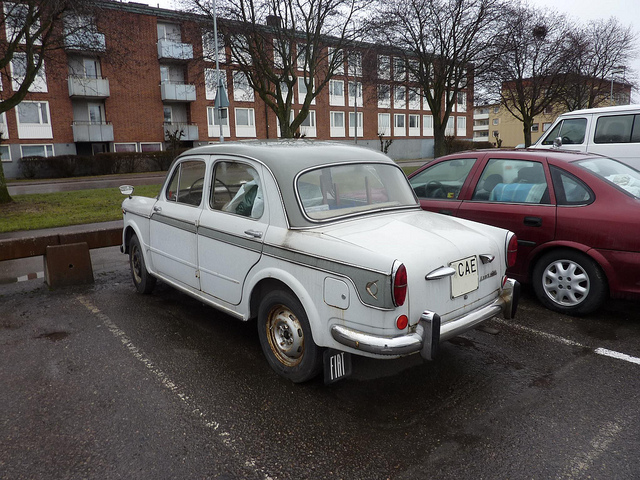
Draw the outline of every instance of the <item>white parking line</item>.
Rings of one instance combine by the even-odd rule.
[[[124,331],[119,328],[108,316],[103,313],[84,296],[77,294],[76,299],[81,304],[107,327],[114,336],[119,339],[136,360],[140,361],[157,379],[160,383],[178,398],[191,412],[196,417],[202,421],[203,425],[214,430],[220,438],[223,444],[230,449],[237,458],[245,458],[234,444],[235,443],[230,433],[221,429],[220,423],[208,418],[210,416],[200,407],[196,403],[179,384],[170,379],[165,372],[158,367],[146,356],[142,350],[133,344]],[[267,475],[262,468],[257,467],[255,459],[249,458],[244,461],[245,467],[254,469],[255,471],[263,476],[265,480],[274,480],[274,478]]]
[[[562,337],[538,330],[509,322],[498,318],[493,318],[497,322],[510,327],[531,333],[565,345],[574,346],[584,348],[590,348],[590,347]],[[640,358],[635,357],[619,352],[602,348],[596,348],[592,350],[595,354],[609,357],[635,364],[640,365]]]

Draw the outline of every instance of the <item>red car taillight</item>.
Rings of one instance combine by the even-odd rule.
[[[396,307],[401,306],[404,304],[406,298],[407,288],[407,273],[404,264],[395,264],[392,274],[392,282],[391,282],[393,302]]]
[[[515,234],[511,234],[508,236],[507,249],[506,263],[508,268],[512,267],[515,265],[517,257],[517,247],[518,249],[517,241],[517,237]]]

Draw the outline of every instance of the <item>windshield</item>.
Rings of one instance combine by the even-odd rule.
[[[588,170],[627,193],[636,198],[640,198],[640,172],[622,163],[612,159],[603,157],[589,159],[576,162],[581,167]]]
[[[306,172],[299,176],[296,183],[298,199],[306,216],[314,220],[326,220],[353,214],[389,208],[413,207],[418,205],[412,189],[402,171],[393,165],[356,163],[352,164],[326,166]]]

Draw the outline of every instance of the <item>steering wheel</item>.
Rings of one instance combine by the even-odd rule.
[[[215,184],[219,183],[219,184],[223,186],[223,187],[226,191],[229,197],[229,201],[231,201],[233,199],[233,195],[231,191],[227,185],[219,179],[217,178],[215,178],[214,187],[214,193],[216,189]]]
[[[446,194],[445,187],[438,181],[432,180],[427,183],[425,190],[428,198],[446,198]]]

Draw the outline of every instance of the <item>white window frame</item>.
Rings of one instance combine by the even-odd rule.
[[[391,108],[391,86],[387,84],[380,84],[377,86],[378,108]],[[383,93],[383,88],[386,95],[382,96],[381,93]]]
[[[414,110],[421,110],[421,98],[422,96],[419,87],[408,87],[407,91],[408,101],[408,105],[409,109]]]
[[[12,161],[11,154],[11,150],[9,145],[0,145],[0,161],[6,163],[8,163]],[[3,154],[4,151],[6,151],[6,155]]]
[[[159,142],[140,142],[140,152],[149,151],[162,151],[163,149],[163,144]],[[148,150],[144,150],[144,146],[145,146],[149,145],[157,146],[158,148],[159,149]]]
[[[235,108],[234,111],[235,128],[237,137],[247,137],[256,138],[255,113],[254,108]],[[238,122],[238,113],[243,110],[247,110],[248,125],[240,125]]]
[[[377,60],[377,67],[378,79],[389,80],[391,75],[391,60],[390,56],[386,55],[378,55]]]
[[[349,81],[348,86],[349,106],[353,107],[357,101],[357,107],[363,107],[363,93],[362,82],[356,81]]]
[[[333,74],[340,75],[344,75],[344,53],[342,49],[336,49],[332,47],[328,47],[328,56],[330,65],[336,56],[340,56],[340,60]]]
[[[351,77],[362,77],[362,52],[353,50],[348,52],[347,64],[348,66],[347,75]]]
[[[30,156],[40,156],[46,158],[50,157],[55,156],[54,144],[26,144],[24,145],[20,145],[21,157]],[[37,147],[42,147],[44,155],[32,155],[34,154],[26,155],[24,153],[24,147],[30,148]]]
[[[212,68],[204,68],[205,86],[205,98],[208,100],[215,100],[217,93],[218,79],[216,69]],[[225,91],[228,98],[228,88],[227,81],[226,70],[220,68],[220,77],[222,78]]]
[[[467,120],[466,116],[458,116],[456,120],[456,132],[457,136],[462,137],[466,137],[467,135]]]
[[[410,82],[418,82],[418,78],[415,72],[418,71],[419,66],[419,62],[416,60],[408,60],[408,78]]]
[[[49,101],[23,101],[15,107],[15,111],[17,124],[18,134],[18,139],[52,139],[53,137],[51,123]],[[20,106],[25,104],[39,104],[38,111],[39,123],[26,123],[20,121]],[[42,104],[46,105],[46,115],[43,116]]]
[[[307,93],[307,89],[304,77],[298,77],[298,102],[299,104],[303,104]],[[310,103],[311,105],[315,105],[315,96],[311,101]],[[314,86],[314,82],[312,82],[312,89]]]
[[[395,113],[394,116],[394,129],[393,127],[394,136],[402,136],[402,137],[406,136],[406,114],[399,114]],[[401,122],[399,121],[401,118]]]
[[[341,111],[330,111],[330,137],[345,137],[345,131],[346,133],[345,126],[346,121],[345,118],[345,112]],[[336,125],[336,118],[341,118],[342,125]]]
[[[388,136],[391,134],[391,113],[378,113],[378,126],[377,130],[379,135]]]
[[[333,79],[329,81],[329,106],[345,106],[345,95],[344,80],[333,80]],[[335,91],[337,85],[340,85],[341,94],[337,94]]]
[[[408,132],[409,136],[420,136],[421,134],[420,121],[420,115],[418,114],[409,114],[408,117]],[[413,127],[411,126],[412,120],[415,121],[415,125]]]
[[[314,138],[317,136],[316,119],[316,110],[309,110],[307,118],[301,123],[300,127],[300,134],[307,138]],[[305,125],[306,122],[309,125]]]
[[[10,63],[12,87],[14,91],[18,91],[25,79],[26,69],[26,53],[22,52],[16,52],[13,57]],[[44,60],[33,81],[27,90],[32,93],[48,93],[48,88],[45,71],[45,63]],[[16,65],[18,61],[24,64],[24,74],[16,72]],[[38,57],[34,56],[34,63],[38,63]],[[25,60],[19,60],[23,58]]]
[[[353,124],[355,123],[355,118],[356,112],[351,111],[348,116],[349,126],[349,136],[354,138],[355,134],[355,128]],[[364,130],[363,127],[363,112],[357,111],[357,121],[358,125],[357,132],[357,136],[361,138],[363,135]]]
[[[124,152],[128,152],[132,151],[127,149],[123,150],[118,150],[119,145],[120,146],[133,146],[133,152],[137,152],[138,151],[138,147],[137,143],[133,142],[124,142],[120,143],[114,143],[114,152],[119,152],[119,151]]]
[[[224,40],[224,35],[218,33],[218,50],[216,56],[214,31],[205,31],[202,36],[203,54],[204,60],[210,62],[215,62],[217,57],[218,63],[226,63],[226,48]]]
[[[231,59],[232,63],[248,65],[253,65],[252,59],[249,53],[249,43],[246,36],[241,34],[231,36],[231,41],[234,45],[231,50],[232,54],[232,58]]]
[[[423,115],[423,136],[434,136],[433,117],[433,115]]]
[[[407,87],[403,85],[396,85],[393,90],[394,92],[394,109],[407,109],[407,100],[406,102],[407,94]]]
[[[281,43],[279,38],[275,37],[272,39],[273,49],[273,54],[274,68],[279,69],[283,69],[285,63],[278,46],[279,42],[284,47],[283,50],[286,50],[287,60],[290,61],[291,53],[291,47],[289,43],[285,41]]]
[[[447,136],[454,136],[455,134],[455,128],[454,117],[449,115],[445,129],[444,135]]]
[[[3,22],[5,25],[6,40],[10,42],[19,34],[20,30],[22,30],[24,22],[28,13],[28,5],[26,4],[10,2],[3,2],[4,16]],[[40,23],[38,19],[31,27],[30,33],[33,37],[40,28]],[[25,10],[22,22],[19,26],[18,21],[19,21],[17,9]],[[34,45],[41,45],[41,39],[37,37],[34,41]],[[16,21],[8,21],[8,19],[15,19]]]
[[[308,50],[308,45],[304,43],[298,43],[296,47],[296,61],[297,69],[301,71],[305,69],[306,57],[306,50]],[[311,52],[309,52],[309,60],[312,57]]]
[[[247,76],[244,72],[238,71],[232,71],[233,95],[234,101],[247,102],[254,102],[255,100],[254,91],[249,84],[249,80]]]
[[[0,116],[0,132],[2,140],[4,141],[9,139],[9,132],[7,124],[7,119],[6,112],[3,112]]]
[[[467,111],[467,96],[466,92],[458,92],[456,101],[457,105],[456,104],[457,112],[462,113],[466,113]]]
[[[393,57],[393,79],[396,81],[407,81],[407,69],[404,57],[399,57],[395,56],[397,57]]]
[[[212,106],[207,106],[207,113],[208,135],[209,138],[219,138],[220,134],[220,129],[219,124],[217,121],[216,109]],[[223,108],[225,109],[221,109],[221,117],[222,129],[223,137],[230,137],[229,115],[228,108]]]

